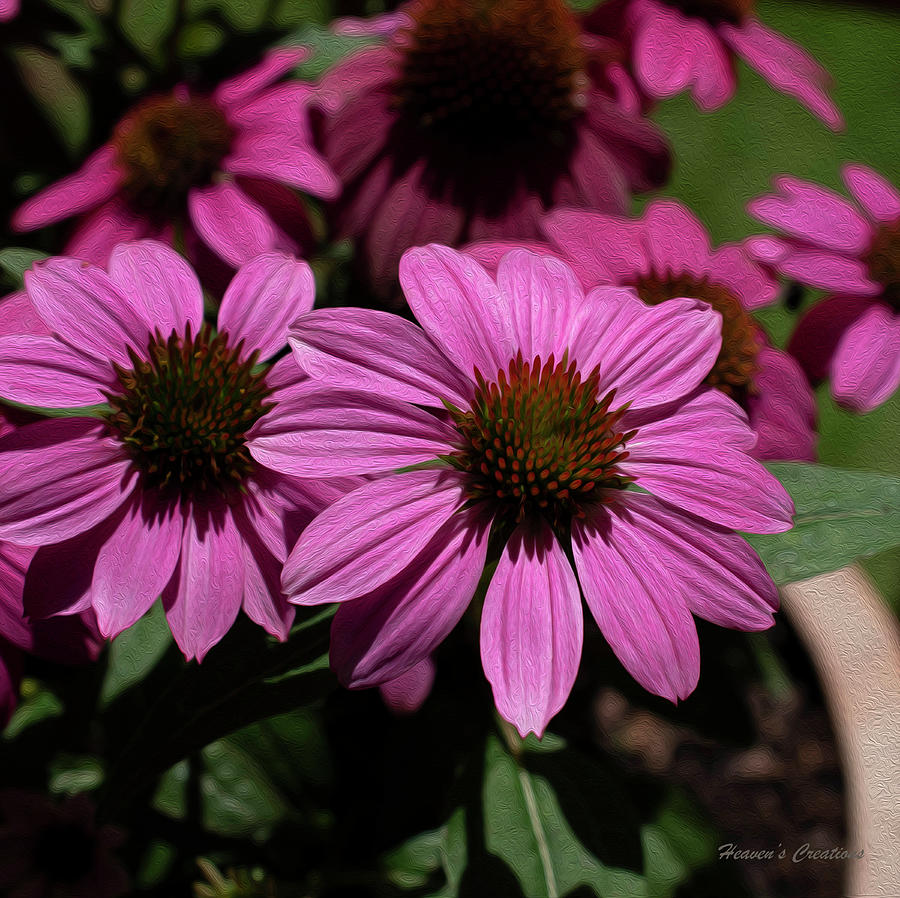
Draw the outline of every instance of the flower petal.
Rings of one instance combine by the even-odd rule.
[[[885,402],[900,385],[900,316],[882,304],[875,304],[850,326],[838,344],[832,364],[832,392],[837,402],[857,412],[868,412]]]
[[[567,557],[547,524],[541,522],[539,531],[530,534],[522,525],[514,531],[507,543],[487,591],[481,621],[481,657],[486,676],[492,686],[496,706],[502,717],[514,724],[523,739],[530,731],[541,737],[549,721],[564,705],[574,683],[580,662],[583,636],[583,617],[578,584]]]
[[[49,331],[46,325],[40,317],[26,292],[22,290],[7,295],[0,300],[0,337],[24,334],[39,335],[49,335]]]
[[[891,224],[900,220],[900,192],[891,183],[869,167],[857,164],[848,164],[841,169],[844,182],[854,198],[873,220],[881,224]]]
[[[572,528],[572,551],[585,599],[605,638],[624,667],[646,690],[675,702],[688,697],[697,685],[700,667],[699,643],[691,614],[679,592],[672,592],[672,573],[657,561],[655,540],[649,539],[627,515],[627,505],[623,502],[621,507],[608,506],[597,519],[589,521],[574,520]]]
[[[142,238],[152,238],[171,243],[173,229],[171,224],[156,222],[132,208],[119,194],[79,219],[66,245],[64,254],[100,266],[106,266],[112,249],[121,243]]]
[[[765,269],[754,261],[743,246],[737,244],[723,245],[711,255],[706,273],[712,282],[728,288],[739,300],[745,309],[754,310],[772,304],[777,300],[779,289],[776,279]]]
[[[428,543],[434,534],[461,506],[465,500],[463,480],[454,470],[420,470],[392,476],[362,486],[322,512],[302,533],[284,568],[283,586],[291,601],[298,604],[311,605],[345,601],[359,597],[377,588],[408,567]]]
[[[654,271],[659,274],[671,273],[676,274],[686,271],[704,271],[708,266],[711,254],[710,241],[705,229],[696,217],[687,208],[677,201],[660,199],[652,201],[641,220],[649,256]]]
[[[436,672],[434,663],[431,658],[425,658],[398,678],[385,683],[380,686],[380,692],[383,702],[396,714],[411,714],[418,710],[424,703],[431,691],[435,677]]]
[[[258,350],[260,359],[267,359],[287,345],[288,327],[299,316],[311,310],[315,297],[315,285],[311,269],[306,262],[280,253],[270,253],[257,257],[240,268],[227,289],[218,314],[218,327],[229,334],[230,341],[233,346],[243,339],[245,356]]]
[[[225,106],[238,107],[243,104],[296,67],[312,53],[307,47],[281,47],[267,52],[261,62],[251,69],[221,83],[216,90],[214,96],[215,101]]]

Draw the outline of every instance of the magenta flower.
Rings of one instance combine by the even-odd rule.
[[[306,50],[284,48],[271,52],[257,68],[221,84],[210,96],[179,86],[171,94],[149,97],[130,111],[118,124],[111,140],[90,156],[79,171],[40,192],[21,206],[11,221],[16,230],[27,231],[85,212],[66,248],[66,254],[104,265],[116,243],[148,236],[172,244],[179,231],[192,258],[203,260],[203,243],[234,268],[267,251],[297,252],[308,241],[309,227],[302,204],[290,187],[331,199],[339,193],[339,182],[313,145],[308,113],[314,98],[314,86],[296,81],[272,85],[304,58]]]
[[[763,24],[754,15],[755,0],[608,0],[586,17],[586,28],[596,33],[614,38],[630,47],[632,67],[640,89],[651,98],[667,98],[689,88],[695,102],[705,111],[716,109],[732,98],[737,84],[734,57],[740,57],[777,90],[793,97],[834,130],[843,129],[843,118],[828,93],[831,80],[827,72],[801,47]]]
[[[204,324],[202,290],[191,268],[169,248],[150,240],[117,246],[110,256],[109,271],[64,257],[39,263],[25,275],[27,294],[52,335],[0,338],[0,396],[34,407],[83,409],[82,416],[54,418],[29,425],[0,440],[0,539],[39,547],[26,577],[25,602],[30,615],[39,618],[94,609],[102,636],[112,637],[138,619],[161,593],[172,633],[186,657],[202,658],[230,627],[240,609],[269,632],[285,639],[295,613],[278,586],[282,564],[301,527],[340,492],[339,485],[302,480],[270,471],[251,456],[254,426],[277,423],[283,406],[296,410],[306,379],[290,356],[263,371],[257,366],[287,344],[287,323],[313,305],[314,283],[308,264],[282,254],[265,254],[240,269],[227,290],[218,313],[218,334]]]
[[[703,381],[736,400],[745,410],[758,439],[751,453],[759,459],[815,460],[816,411],[813,397],[802,370],[791,357],[770,345],[750,313],[777,300],[777,285],[762,266],[756,264],[740,244],[725,244],[714,251],[704,227],[688,209],[673,200],[659,200],[652,202],[641,219],[635,220],[574,209],[560,209],[548,215],[543,227],[555,250],[567,260],[586,289],[604,284],[633,287],[640,298],[652,306],[676,297],[690,297],[706,302],[722,316],[722,346],[717,360]],[[486,245],[472,249],[478,258],[499,257],[506,248]]]
[[[630,191],[659,186],[668,175],[669,152],[661,133],[639,115],[635,93],[620,67],[606,65],[612,57],[608,43],[584,33],[563,0],[501,0],[487,5],[463,0],[422,0],[389,19],[381,19],[371,27],[389,33],[385,44],[360,50],[327,75],[320,86],[323,103],[332,109],[324,128],[324,153],[346,187],[337,219],[342,233],[363,238],[363,253],[374,284],[386,293],[396,281],[398,261],[405,249],[426,239],[452,244],[490,237],[526,238],[537,235],[539,219],[546,209],[558,203],[618,211],[626,209]]]
[[[783,237],[755,237],[747,244],[756,257],[792,279],[831,292],[827,298],[813,307],[800,322],[788,346],[814,382],[830,375],[832,394],[838,402],[854,411],[868,412],[886,401],[900,385],[900,192],[885,179],[864,165],[846,165],[842,171],[843,179],[856,203],[815,184],[788,177],[775,179],[777,194],[760,197],[749,204],[750,213],[783,233]]]
[[[491,548],[499,561],[488,588],[481,620],[481,656],[499,711],[523,733],[541,732],[566,700],[578,669],[582,642],[581,593],[619,659],[643,686],[674,701],[693,691],[699,674],[699,648],[691,612],[726,626],[757,630],[770,626],[778,595],[759,559],[733,529],[773,533],[790,527],[792,503],[780,485],[746,450],[756,441],[742,410],[721,392],[701,387],[720,350],[720,316],[703,303],[678,299],[650,308],[627,289],[601,286],[585,296],[571,269],[558,260],[516,250],[501,259],[496,281],[469,256],[435,245],[405,253],[399,271],[406,298],[423,329],[397,316],[361,309],[320,310],[301,317],[292,327],[291,342],[301,366],[320,379],[329,412],[285,421],[285,431],[259,435],[253,452],[264,461],[286,472],[386,474],[337,501],[306,528],[284,567],[283,585],[291,601],[303,605],[342,602],[332,627],[332,664],[344,685],[361,688],[394,680],[429,656],[460,619],[475,592]],[[625,489],[632,481],[649,493]]]
[[[0,22],[8,21],[17,16],[20,8],[20,4],[19,0],[0,0]]]

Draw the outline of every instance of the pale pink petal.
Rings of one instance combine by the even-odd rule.
[[[306,528],[286,563],[283,575],[283,586],[291,601],[305,605],[344,601],[357,598],[380,586],[409,566],[438,530],[465,501],[464,481],[457,472],[445,469],[415,471],[388,477],[365,485],[341,499],[324,511]]]
[[[134,623],[147,612],[169,581],[181,551],[183,520],[177,507],[155,502],[148,497],[130,503],[116,530],[100,549],[95,565],[91,593],[100,633],[105,637],[113,638]]]
[[[513,532],[505,547],[486,593],[481,620],[481,654],[484,671],[492,687],[495,703],[501,716],[515,725],[523,739],[530,731],[541,737],[549,721],[564,705],[574,683],[580,662],[583,634],[583,615],[576,577],[563,550],[547,524],[542,523],[534,534],[523,524]]]
[[[20,6],[20,0],[3,0],[0,3],[0,21],[4,22],[12,19],[19,14]]]
[[[219,642],[234,622],[241,606],[244,587],[244,560],[242,542],[230,510],[223,506],[208,510],[194,505],[184,509],[184,526],[180,557],[173,575],[162,596],[168,622],[176,642],[186,658],[201,661],[212,646]]]
[[[79,171],[46,188],[19,207],[12,219],[12,227],[18,231],[28,231],[88,210],[110,198],[119,188],[122,176],[117,165],[115,149],[109,145],[104,145],[87,159]]]
[[[149,333],[148,325],[135,307],[135,300],[125,296],[104,270],[88,263],[66,258],[57,257],[36,263],[33,268],[25,273],[25,285],[30,299],[49,328],[74,347],[100,362],[114,361],[128,370],[133,367],[125,348],[129,346],[139,351],[146,347]]]
[[[190,323],[192,334],[197,334],[203,325],[203,296],[197,276],[182,256],[163,244],[152,240],[142,240],[117,246],[110,255],[108,267],[110,278],[122,291],[136,311],[142,314],[150,331],[158,329],[163,336],[168,336],[173,330],[182,335]]]
[[[400,280],[407,300],[417,319],[428,335],[449,359],[469,378],[477,368],[486,378],[492,378],[514,358],[517,349],[510,320],[504,317],[507,305],[501,301],[497,286],[480,265],[472,259],[445,246],[432,245],[409,250],[400,261]]]
[[[646,306],[631,290],[600,286],[587,295],[585,306],[587,310],[573,335],[570,354],[584,374],[600,365],[600,394],[616,388],[616,405],[631,402],[633,409],[665,404],[692,391],[706,378],[721,348],[721,318],[708,304],[689,299],[676,299],[654,306]]]
[[[112,366],[104,373],[95,363],[51,337],[24,335],[0,338],[0,396],[15,402],[45,408],[75,408],[103,403],[107,400],[100,390],[110,387],[115,378]]]
[[[217,254],[232,266],[238,267],[260,254],[272,251],[293,252],[296,248],[295,242],[276,225],[263,207],[252,199],[234,183],[226,181],[205,188],[192,190],[188,197],[188,206],[193,224],[200,236]]]
[[[399,677],[380,686],[380,693],[383,701],[392,712],[402,715],[414,713],[421,708],[431,691],[436,673],[434,662],[430,658],[426,658]]]
[[[286,135],[277,129],[264,132],[253,132],[242,135],[234,142],[231,155],[223,161],[223,170],[239,175],[274,179],[324,199],[334,199],[340,192],[340,181],[324,158],[311,146],[299,145],[295,142],[286,142]]]
[[[39,315],[33,304],[25,291],[17,291],[0,299],[0,337],[23,334],[40,335],[49,335],[50,331]]]
[[[26,545],[42,545],[61,541],[88,529],[114,512],[126,499],[135,485],[135,477],[130,473],[131,463],[120,444],[107,436],[103,425],[95,419],[75,418],[57,418],[28,425],[5,437],[0,443],[4,463],[0,468],[0,538]]]
[[[333,622],[331,638],[331,664],[343,684],[351,688],[363,688],[390,682],[427,658],[456,626],[474,595],[484,568],[490,523],[474,508],[451,516],[405,570],[368,594],[341,605]]]
[[[751,311],[774,303],[778,297],[779,290],[777,281],[768,271],[754,261],[743,247],[737,244],[729,244],[721,247],[713,253],[709,261],[706,273],[711,282],[725,287],[738,298],[744,308]]]
[[[244,340],[244,352],[247,356],[258,350],[260,360],[269,358],[287,345],[289,325],[299,316],[311,309],[315,299],[315,285],[311,269],[306,262],[280,253],[270,253],[257,257],[240,268],[227,289],[218,314],[218,329],[228,333],[232,346]]]
[[[838,344],[832,364],[832,392],[837,402],[857,412],[868,412],[885,402],[900,385],[900,317],[887,307],[877,303],[850,326]]]
[[[779,177],[774,181],[779,194],[766,195],[749,202],[747,209],[753,216],[784,233],[824,249],[853,256],[859,254],[869,246],[873,233],[872,226],[851,202],[831,190],[792,177]]]
[[[668,273],[677,274],[687,271],[703,271],[709,264],[711,249],[709,238],[703,226],[689,210],[677,201],[660,199],[652,202],[641,220],[653,271],[661,275]]]
[[[738,28],[725,22],[719,26],[719,33],[749,65],[756,69],[772,86],[784,93],[794,97],[833,130],[840,130],[845,126],[842,115],[828,94],[829,76],[804,49],[780,34],[770,29],[754,18],[748,18]]]
[[[873,220],[881,224],[892,224],[900,220],[900,192],[891,183],[869,167],[858,164],[849,164],[842,167],[842,177],[848,189],[856,200]]]
[[[213,95],[216,102],[229,107],[237,107],[249,101],[255,95],[295,68],[309,56],[311,51],[304,47],[281,47],[270,51],[266,54],[261,63],[247,71],[221,83]]]
[[[460,438],[455,428],[429,413],[389,396],[335,388],[309,381],[296,388],[290,399],[282,399],[275,409],[258,422],[247,435],[249,450],[255,459],[269,468],[299,477],[330,477],[391,471],[434,460],[453,451]]]
[[[554,250],[549,244],[534,240],[511,240],[483,240],[467,244],[462,247],[461,251],[475,259],[495,280],[497,272],[501,259],[511,251],[525,249],[542,256],[553,256],[564,261],[563,256]]]
[[[697,685],[700,667],[699,645],[694,622],[681,594],[672,589],[672,571],[665,567],[656,551],[656,543],[627,517],[627,503],[620,506],[609,506],[594,520],[574,520],[572,527],[572,551],[585,599],[602,633],[624,667],[646,690],[675,702],[688,697]]]
[[[72,234],[65,247],[65,255],[106,267],[112,247],[131,240],[150,237],[169,243],[172,239],[172,226],[168,223],[156,223],[130,206],[119,194],[79,219]]]
[[[439,407],[444,399],[462,408],[471,398],[471,388],[455,366],[440,352],[420,328],[396,315],[361,308],[316,310],[298,319],[291,328],[289,341],[298,365],[316,379],[374,392],[387,392],[398,400]]]
[[[352,37],[392,36],[400,28],[409,26],[414,22],[406,10],[397,10],[392,12],[365,18],[347,16],[336,19],[332,22],[332,30],[337,34]]]

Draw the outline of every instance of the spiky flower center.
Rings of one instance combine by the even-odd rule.
[[[900,220],[894,223],[880,227],[877,232],[866,258],[871,278],[884,286],[884,299],[891,304],[896,311],[900,313]]]
[[[758,357],[761,346],[758,327],[737,298],[727,289],[704,278],[697,278],[688,274],[659,276],[653,273],[636,281],[635,286],[640,298],[652,306],[677,297],[689,297],[705,301],[722,316],[722,347],[714,365],[704,383],[720,390],[743,405],[756,390],[754,380],[758,367]]]
[[[270,392],[262,373],[254,373],[257,353],[243,358],[241,344],[230,348],[224,334],[214,335],[206,325],[195,338],[188,327],[186,335],[152,336],[143,356],[128,348],[132,368],[116,367],[119,388],[107,393],[110,409],[106,419],[114,435],[121,440],[147,486],[157,488],[169,495],[186,497],[216,492],[228,495],[254,468],[245,440],[245,434],[271,406],[264,401]]]
[[[530,515],[541,515],[557,527],[566,527],[573,516],[581,517],[590,505],[604,501],[610,488],[623,488],[630,480],[616,466],[628,456],[623,445],[635,434],[622,432],[620,425],[626,407],[612,408],[615,390],[599,400],[599,369],[583,378],[574,361],[556,362],[552,354],[543,364],[539,356],[526,362],[520,353],[489,382],[476,372],[477,387],[470,411],[450,410],[463,444],[448,460],[457,468],[470,474],[468,499],[493,502],[500,517],[517,524]]]
[[[687,15],[704,19],[711,24],[727,23],[737,25],[743,22],[753,11],[755,4],[754,0],[663,0],[671,5],[679,9]]]
[[[584,54],[579,45],[577,22],[562,0],[431,0],[420,7],[404,58],[402,72],[394,88],[395,100],[405,121],[433,138],[435,144],[484,156],[528,142],[563,142],[569,124],[583,106]]]
[[[114,136],[114,143],[123,173],[123,190],[132,202],[142,210],[164,214],[182,211],[190,188],[209,184],[212,176],[228,153],[232,142],[233,132],[221,109],[210,98],[170,95],[151,98],[141,104],[119,123]]]

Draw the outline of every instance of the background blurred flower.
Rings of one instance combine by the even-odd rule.
[[[900,384],[900,192],[879,174],[861,164],[844,166],[842,177],[856,204],[823,187],[788,176],[774,180],[778,193],[757,198],[747,207],[754,216],[783,233],[785,237],[753,237],[747,244],[756,257],[784,274],[803,283],[831,291],[831,295],[808,311],[792,335],[789,348],[815,382],[830,374],[832,394],[839,403],[855,411],[868,412],[887,400]]]
[[[18,14],[20,5],[19,0],[0,0],[0,22],[4,22],[13,18]]]

